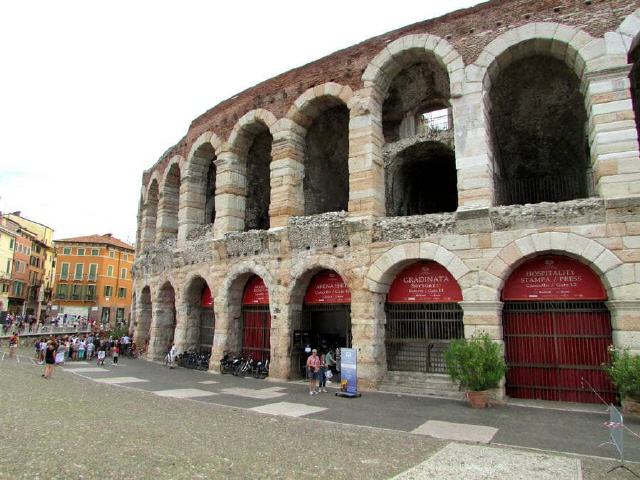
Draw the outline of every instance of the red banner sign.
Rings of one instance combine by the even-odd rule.
[[[268,290],[262,279],[258,276],[255,275],[249,279],[245,288],[243,298],[242,305],[269,305],[269,295]]]
[[[446,268],[433,261],[422,261],[411,265],[399,273],[392,284],[387,297],[387,302],[392,303],[446,303],[462,301],[462,294],[459,284]]]
[[[202,291],[201,298],[200,306],[205,307],[212,307],[213,305],[213,299],[211,293],[211,292],[208,286],[205,286]]]
[[[320,272],[313,277],[308,288],[304,299],[304,303],[309,304],[349,304],[351,301],[350,291],[339,274],[329,270],[325,270]]]
[[[590,268],[576,260],[566,257],[554,255],[545,255],[527,261],[513,272],[506,283],[502,293],[502,300],[606,300],[607,294],[599,278]]]

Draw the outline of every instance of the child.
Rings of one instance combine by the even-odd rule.
[[[85,342],[82,340],[81,339],[78,343],[78,360],[82,360],[84,359],[85,351]]]
[[[99,347],[97,354],[97,365],[99,366],[103,366],[106,355],[105,347],[102,343]]]
[[[112,360],[112,365],[117,366],[118,362],[118,358],[120,350],[120,347],[118,343],[115,343],[112,350],[112,355],[113,353]]]
[[[95,348],[93,342],[87,342],[87,360],[90,361],[91,361],[93,357],[94,349]]]

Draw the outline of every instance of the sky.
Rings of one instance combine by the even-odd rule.
[[[109,233],[132,244],[135,240],[136,218],[143,170],[150,168],[164,151],[185,135],[191,121],[217,103],[273,76],[385,32],[479,3],[479,0],[398,0],[394,2],[327,0],[317,3],[286,0],[232,2],[189,0],[177,1],[115,0],[24,0],[0,2],[0,212],[21,211],[23,216],[54,228],[54,239]]]

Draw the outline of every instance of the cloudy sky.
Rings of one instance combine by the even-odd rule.
[[[0,176],[0,212],[22,211],[22,215],[55,228],[55,238],[108,232],[133,243],[142,170],[150,167],[160,155],[185,134],[192,119],[221,101],[261,81],[371,37],[416,22],[479,3],[479,0],[400,0],[390,3],[355,0],[326,0],[317,4],[297,1],[155,1],[21,0],[0,3]]]

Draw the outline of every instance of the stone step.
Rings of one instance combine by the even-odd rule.
[[[431,374],[416,372],[397,372],[393,371],[387,373],[377,388],[381,391],[396,393],[405,393],[428,396],[435,396],[451,398],[463,398],[463,393],[459,389],[457,384],[453,383],[448,375],[438,374]]]

